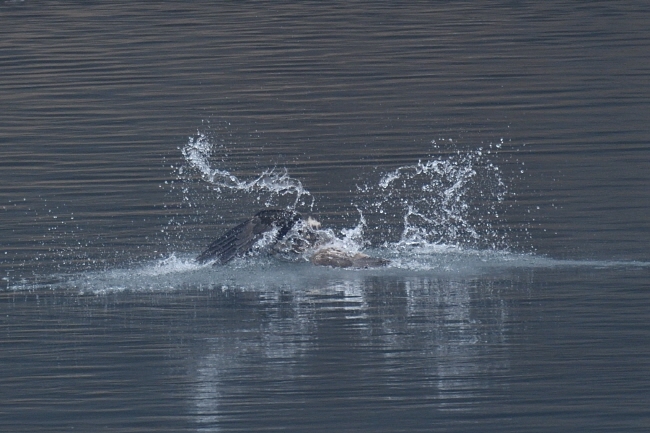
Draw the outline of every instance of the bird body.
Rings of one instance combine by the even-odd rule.
[[[258,242],[266,238],[270,247],[271,254],[288,259],[308,255],[310,262],[317,265],[346,268],[350,267],[363,268],[383,266],[389,263],[386,259],[371,257],[361,253],[348,251],[340,247],[333,245],[334,237],[331,232],[320,230],[320,223],[311,217],[304,219],[298,212],[285,210],[267,209],[257,213],[252,217],[229,230],[210,244],[196,259],[200,263],[206,263],[212,261],[216,264],[226,264],[236,257],[241,257],[253,251]]]
[[[353,253],[334,247],[329,247],[320,249],[310,257],[310,262],[320,266],[327,266],[345,268],[366,268],[383,266],[389,264],[388,260],[381,258],[372,257],[362,253]]]

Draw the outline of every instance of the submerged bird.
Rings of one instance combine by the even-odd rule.
[[[200,263],[206,263],[212,261],[216,264],[225,264],[236,257],[240,257],[252,252],[260,241],[269,246],[271,254],[285,258],[307,256],[313,264],[324,266],[364,268],[383,266],[390,262],[386,259],[371,257],[365,254],[347,251],[333,244],[334,237],[326,231],[320,230],[320,223],[311,217],[304,219],[300,213],[294,211],[271,209],[267,209],[259,212],[250,218],[229,230],[209,245],[206,250],[195,259]]]

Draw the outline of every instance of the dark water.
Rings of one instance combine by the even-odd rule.
[[[463,2],[408,5],[385,3],[66,2],[13,1],[0,4],[0,348],[0,431],[18,431],[645,431],[650,421],[650,169],[650,56],[649,8],[641,2]],[[351,234],[363,215],[365,249],[393,260],[388,268],[359,271],[329,269],[259,257],[218,268],[196,266],[191,260],[211,238],[262,206],[290,206],[298,196],[297,209],[318,215],[325,225]],[[305,193],[280,195],[269,186],[219,187],[205,175],[219,169],[247,183],[276,168]],[[210,145],[203,169],[188,156],[194,143]]]

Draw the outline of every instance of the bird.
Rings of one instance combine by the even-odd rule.
[[[210,263],[223,265],[238,257],[242,257],[252,252],[260,241],[265,238],[270,254],[293,261],[297,257],[307,257],[310,262],[316,265],[343,268],[366,268],[384,266],[388,264],[388,260],[381,258],[371,257],[362,253],[348,251],[334,243],[335,238],[330,232],[320,229],[321,223],[309,215],[306,219],[298,212],[292,210],[274,209],[264,209],[227,231],[211,243],[195,260],[200,264]]]

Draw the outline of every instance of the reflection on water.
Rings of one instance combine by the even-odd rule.
[[[258,293],[231,291],[221,291],[222,302],[232,305],[246,304],[246,314],[233,316],[204,341],[203,355],[196,359],[192,373],[195,377],[194,410],[205,431],[218,431],[220,426],[246,418],[260,419],[259,423],[268,426],[281,425],[289,414],[283,411],[294,411],[291,416],[301,419],[300,413],[313,415],[325,401],[342,418],[353,417],[350,411],[368,411],[363,403],[397,404],[403,410],[425,401],[432,411],[469,410],[487,390],[494,388],[494,374],[507,374],[509,366],[505,326],[509,315],[507,303],[498,293],[505,288],[503,281],[485,280],[454,281],[432,278],[390,278],[368,277],[355,282],[342,281],[294,292],[283,291]],[[409,395],[412,386],[417,390],[417,395]]]
[[[647,290],[648,264],[539,261],[532,266],[497,264],[469,272],[470,260],[455,269],[348,271],[295,264],[277,265],[251,260],[227,270],[210,268],[163,268],[155,264],[145,269],[92,275],[49,289],[7,291],[0,293],[4,377],[0,405],[12,412],[8,426],[29,425],[32,431],[73,428],[91,430],[100,423],[118,431],[131,431],[143,425],[162,431],[294,430],[429,431],[440,427],[453,431],[526,431],[531,421],[547,432],[572,420],[578,427],[619,426],[622,410],[634,419],[647,419],[642,372],[647,365]],[[36,407],[43,418],[32,418]]]

